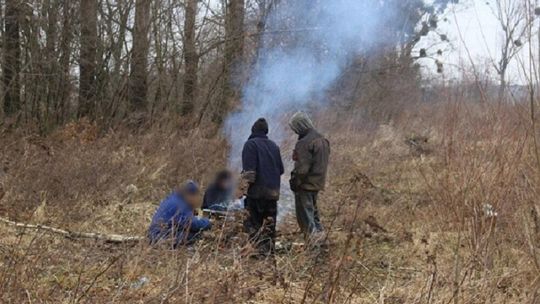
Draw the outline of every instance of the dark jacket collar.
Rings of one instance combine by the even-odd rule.
[[[255,131],[257,132],[253,132],[250,136],[249,139],[260,138],[268,139],[266,138],[268,138],[267,134],[261,131]]]

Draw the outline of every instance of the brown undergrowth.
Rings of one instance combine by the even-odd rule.
[[[245,257],[251,249],[238,221],[221,222],[198,246],[176,250],[148,247],[146,243],[115,245],[93,241],[69,240],[40,231],[24,231],[0,225],[0,298],[2,302],[97,303],[478,303],[535,303],[540,270],[537,253],[540,225],[538,210],[539,174],[530,125],[521,106],[497,106],[469,104],[422,105],[404,113],[399,119],[385,124],[369,125],[352,117],[336,120],[339,114],[323,113],[317,120],[333,144],[329,186],[322,195],[320,205],[328,235],[328,252],[309,251],[304,248],[291,214],[280,224],[279,251],[274,260],[253,260]],[[183,179],[192,178],[206,185],[216,170],[226,165],[227,142],[202,130],[187,132],[151,130],[136,135],[126,131],[110,131],[101,136],[90,123],[71,124],[46,138],[12,133],[2,134],[0,181],[4,195],[0,202],[1,215],[15,220],[49,225],[79,231],[143,235],[158,201]]]

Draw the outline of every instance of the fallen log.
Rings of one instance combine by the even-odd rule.
[[[29,224],[12,221],[8,219],[0,217],[0,221],[6,225],[24,229],[40,230],[49,232],[53,234],[62,236],[69,239],[92,239],[106,242],[111,243],[123,243],[138,242],[146,238],[139,236],[127,236],[115,234],[90,233],[86,232],[75,232],[48,226],[39,224]]]

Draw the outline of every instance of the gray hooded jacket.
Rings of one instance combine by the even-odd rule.
[[[308,115],[303,112],[298,112],[292,116],[289,125],[294,132],[299,135],[299,139],[295,147],[293,155],[293,159],[295,163],[294,169],[291,175],[290,185],[293,191],[319,191],[324,190],[325,186],[330,152],[330,146],[329,141],[316,131],[312,122]]]

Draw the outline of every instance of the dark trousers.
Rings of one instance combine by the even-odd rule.
[[[251,242],[253,242],[259,251],[260,254],[269,255],[273,253],[275,249],[276,223],[277,219],[277,201],[273,200],[266,200],[247,198],[245,201],[245,206],[248,213],[248,217],[244,224],[247,233],[249,233]]]
[[[302,191],[296,191],[295,194],[295,201],[296,215],[298,223],[302,231],[307,238],[317,232],[322,232],[323,228],[320,221],[319,212],[317,206],[318,192]]]

